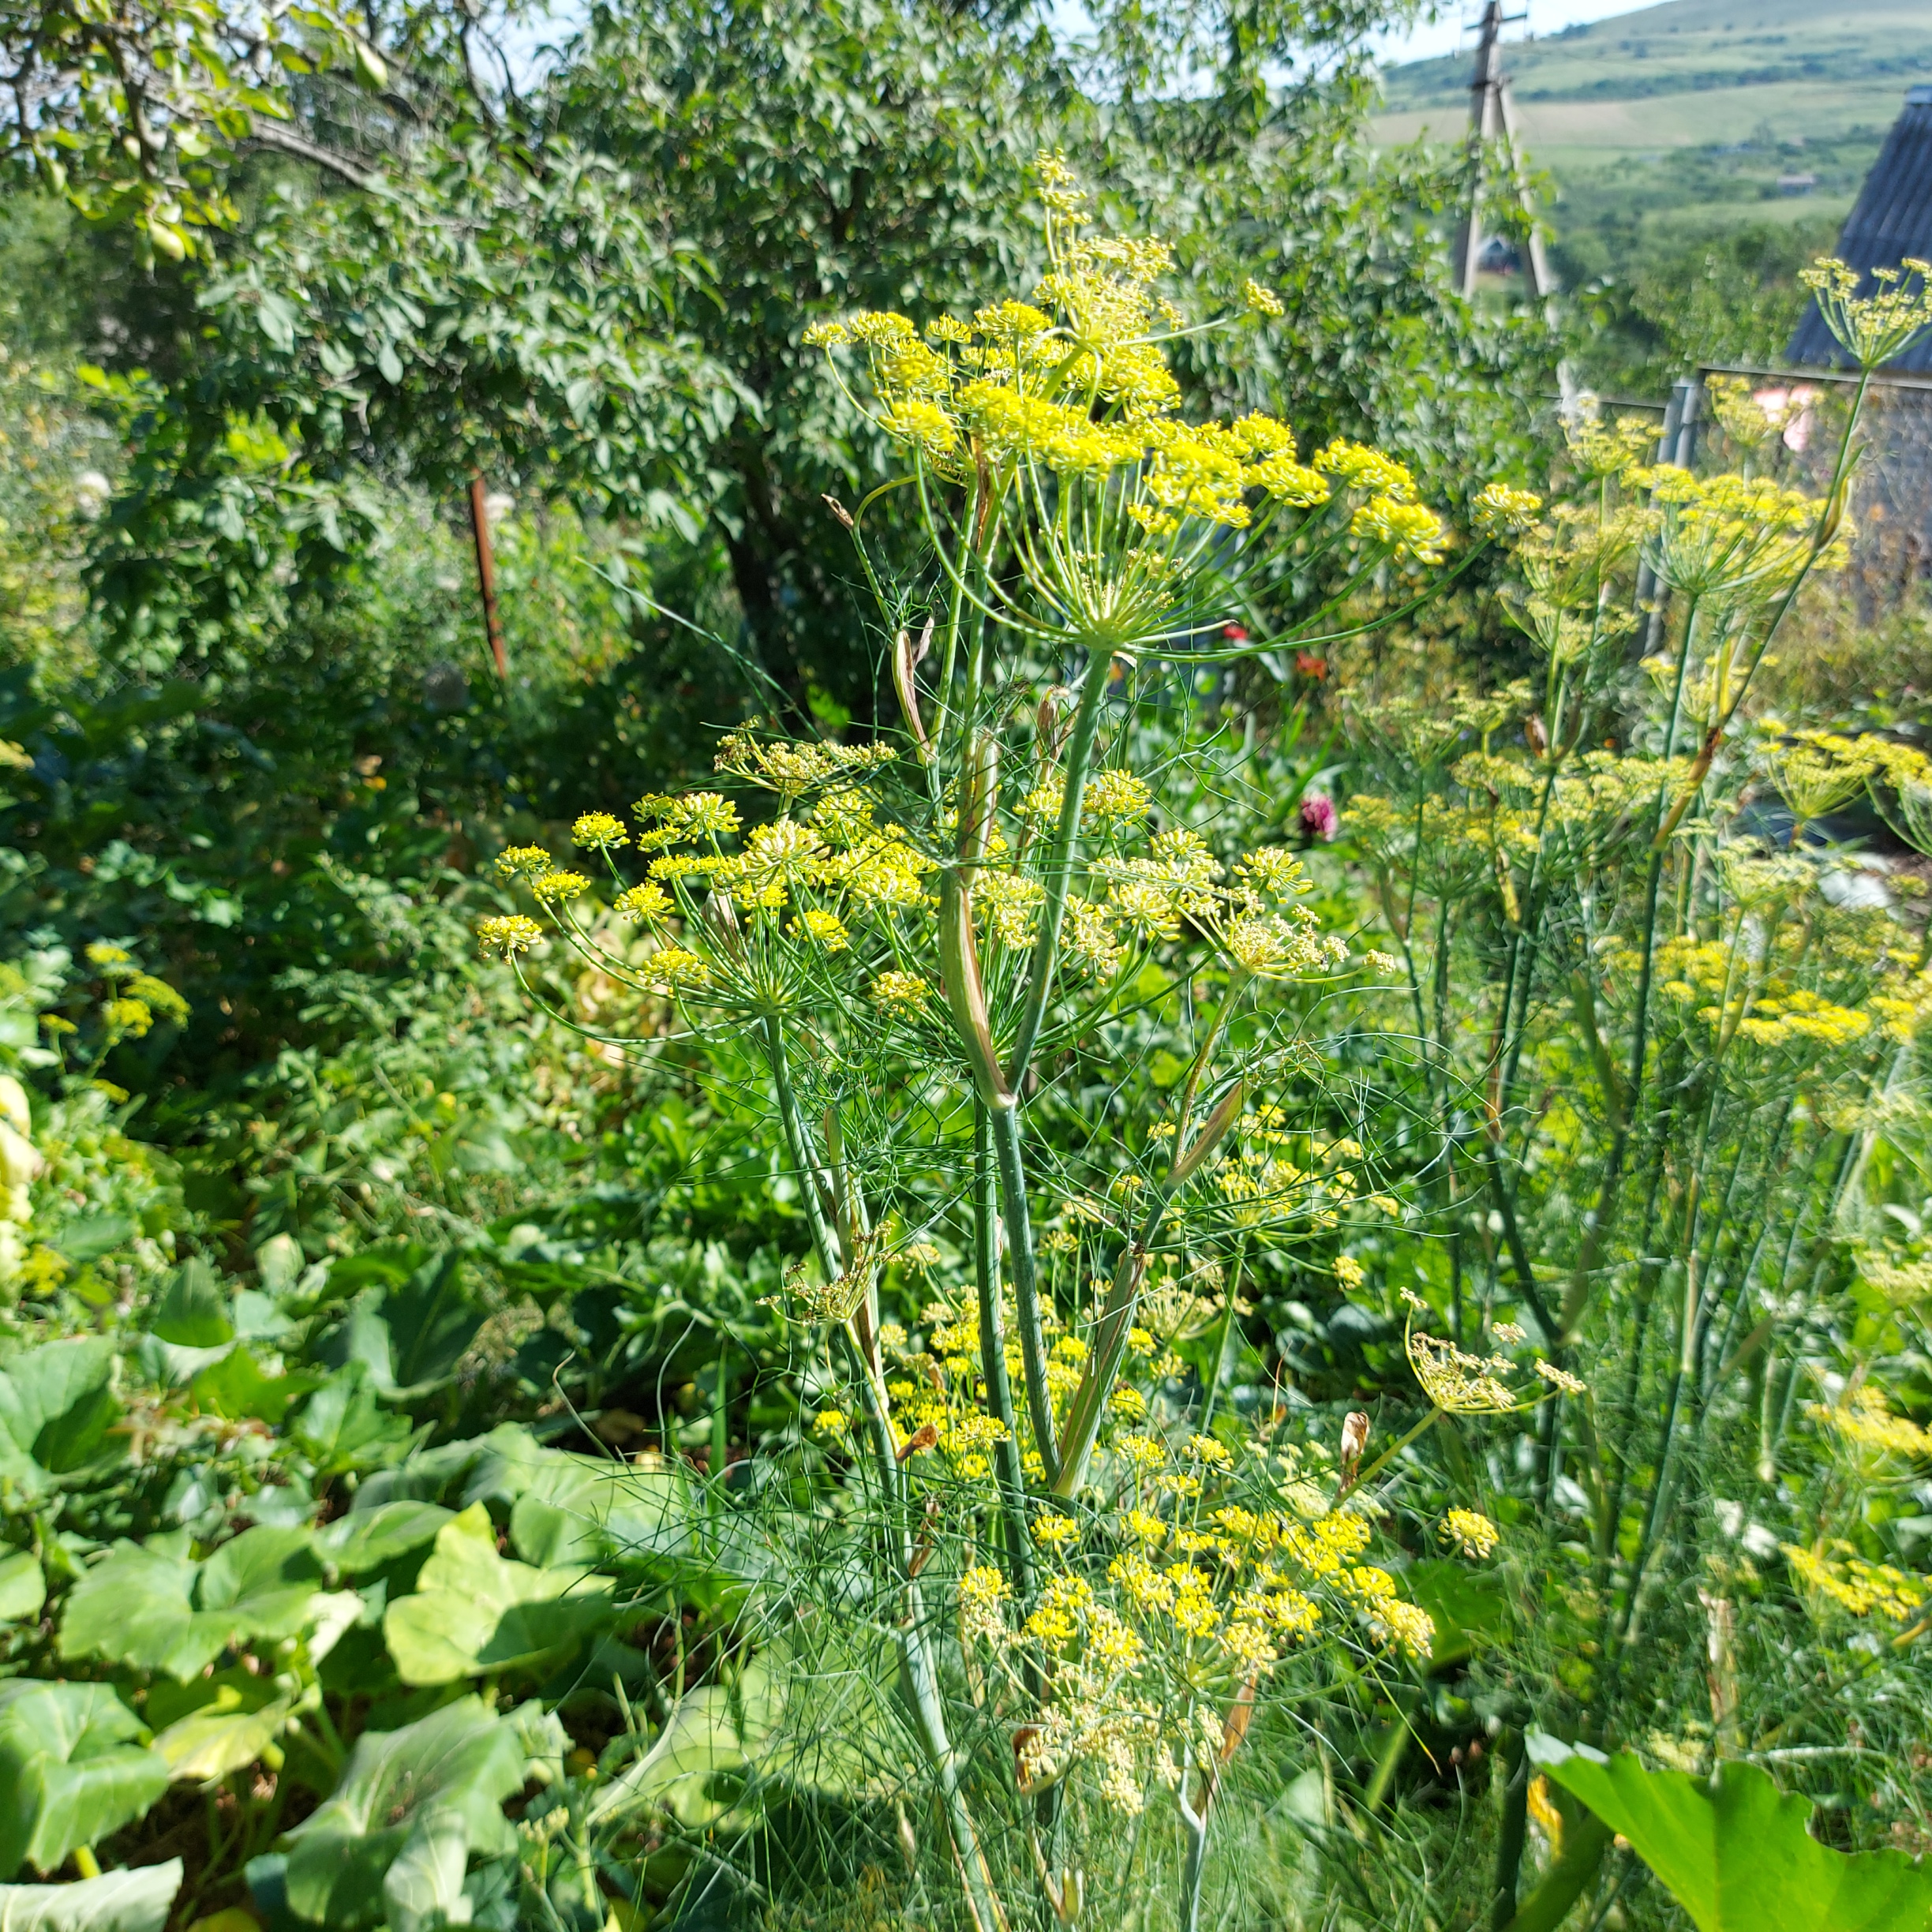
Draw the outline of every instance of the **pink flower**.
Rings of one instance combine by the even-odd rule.
[[[1300,818],[1303,829],[1310,837],[1324,841],[1333,840],[1337,828],[1338,814],[1332,801],[1326,794],[1313,793],[1304,797],[1300,804]]]

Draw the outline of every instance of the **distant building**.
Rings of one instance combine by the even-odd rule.
[[[1897,267],[1905,257],[1932,260],[1932,85],[1913,86],[1839,238],[1838,254],[1864,279],[1861,292],[1870,292],[1875,268]],[[1826,367],[1844,360],[1814,304],[1807,310],[1789,347],[1788,360],[1802,367]],[[1932,339],[1923,339],[1888,366],[1893,371],[1932,371]]]
[[[1799,197],[1808,195],[1817,188],[1818,178],[1814,173],[1793,173],[1780,175],[1777,179],[1776,186],[1779,195],[1788,197]]]
[[[1932,565],[1932,339],[1923,338],[1886,365],[1868,397],[1866,428],[1868,450],[1852,506],[1858,531],[1853,575],[1867,600],[1881,582],[1902,585]],[[1861,276],[1860,294],[1875,289],[1874,269],[1898,268],[1907,258],[1932,261],[1932,85],[1913,86],[1840,234],[1837,253]],[[1848,362],[1814,304],[1807,308],[1788,350],[1788,361],[1801,368],[1825,369]]]

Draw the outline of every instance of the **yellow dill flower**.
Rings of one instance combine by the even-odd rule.
[[[1391,1599],[1378,1603],[1370,1627],[1380,1641],[1398,1646],[1413,1657],[1426,1658],[1431,1653],[1435,1629],[1432,1618],[1417,1605],[1396,1599]]]
[[[897,971],[888,971],[879,975],[873,983],[871,998],[896,1017],[911,1020],[923,1014],[930,1005],[931,992],[927,983],[915,975]]]
[[[814,1433],[822,1436],[830,1437],[843,1436],[849,1431],[849,1418],[844,1412],[837,1408],[828,1408],[814,1415],[811,1425]]]
[[[191,1010],[189,1003],[173,987],[151,975],[138,972],[125,982],[123,990],[125,994],[143,1002],[163,1017],[179,1024],[187,1018]]]
[[[1895,1621],[1903,1621],[1919,1611],[1927,1599],[1927,1581],[1886,1564],[1870,1563],[1855,1556],[1849,1544],[1840,1541],[1830,1546],[1842,1559],[1834,1564],[1825,1553],[1792,1544],[1780,1545],[1793,1571],[1815,1590],[1858,1617],[1877,1613]]]
[[[1145,781],[1136,774],[1122,768],[1110,767],[1097,771],[1090,777],[1082,801],[1082,818],[1101,821],[1136,819],[1144,816],[1151,806],[1151,794]]]
[[[1087,1342],[1075,1335],[1064,1335],[1054,1342],[1051,1352],[1054,1357],[1062,1362],[1079,1365],[1086,1360],[1090,1351]]]
[[[1136,1507],[1125,1512],[1121,1520],[1126,1532],[1144,1543],[1155,1543],[1163,1540],[1167,1533],[1167,1525],[1159,1515]]]
[[[961,1639],[998,1641],[1005,1634],[1002,1607],[1008,1595],[1008,1586],[1003,1573],[991,1566],[975,1566],[965,1571],[960,1579],[959,1593]]]
[[[1250,311],[1268,316],[1279,316],[1284,313],[1283,305],[1278,296],[1252,278],[1247,278],[1242,283],[1242,297],[1245,305]]]
[[[1087,1656],[1094,1662],[1116,1670],[1130,1669],[1140,1661],[1144,1652],[1140,1638],[1111,1611],[1097,1605],[1088,1616]]]
[[[708,983],[711,974],[709,964],[699,954],[683,947],[663,946],[650,955],[644,968],[652,979],[666,986],[701,986]]]
[[[1136,1327],[1129,1330],[1128,1347],[1132,1353],[1144,1358],[1151,1357],[1159,1352],[1159,1345],[1155,1336],[1145,1327]]]
[[[1109,1398],[1109,1408],[1117,1416],[1127,1421],[1138,1421],[1145,1418],[1148,1404],[1143,1394],[1130,1384],[1123,1383],[1116,1385]]]
[[[1478,1559],[1488,1557],[1500,1542],[1500,1533],[1494,1524],[1484,1515],[1461,1508],[1449,1510],[1437,1531],[1443,1542],[1460,1549],[1465,1556]]]
[[[1166,1462],[1166,1447],[1156,1439],[1146,1434],[1129,1434],[1120,1438],[1114,1446],[1117,1452],[1137,1469],[1146,1470],[1159,1470]]]
[[[537,922],[522,914],[488,917],[479,921],[475,931],[482,951],[506,957],[527,952],[544,940],[544,929]]]
[[[537,875],[549,871],[553,863],[548,851],[537,845],[508,848],[500,854],[496,862],[496,870],[504,876]]]
[[[1226,1444],[1216,1439],[1205,1435],[1197,1434],[1190,1436],[1185,1447],[1189,1458],[1209,1467],[1225,1469],[1231,1464],[1233,1456]]]
[[[1035,1544],[1043,1548],[1054,1548],[1076,1540],[1079,1533],[1077,1525],[1069,1516],[1055,1515],[1040,1517],[1032,1525],[1032,1535]]]
[[[543,904],[577,897],[590,889],[591,882],[584,874],[571,871],[552,871],[530,880],[528,886],[533,896]]]
[[[818,908],[807,908],[789,923],[787,930],[794,937],[807,940],[833,953],[847,949],[850,938],[844,924],[831,912]]]
[[[573,843],[581,848],[606,851],[628,844],[630,837],[619,820],[608,812],[597,811],[581,814],[573,824],[571,835]]]
[[[1542,500],[1534,493],[1519,490],[1500,481],[1492,481],[1481,492],[1473,506],[1473,519],[1479,532],[1501,537],[1520,534],[1533,526],[1542,508]]]
[[[649,926],[660,923],[670,912],[672,902],[662,888],[652,882],[630,888],[617,897],[612,908],[620,917]]]
[[[1849,1406],[1808,1405],[1806,1412],[1811,1419],[1860,1447],[1916,1457],[1932,1456],[1932,1434],[1910,1420],[1890,1413],[1884,1391],[1874,1384],[1866,1383]]]
[[[144,1036],[152,1026],[153,1011],[144,1000],[131,997],[118,997],[103,1002],[101,1011],[108,1026],[115,1032],[137,1038]]]
[[[1350,487],[1399,503],[1412,503],[1416,500],[1413,476],[1404,466],[1368,446],[1338,437],[1314,457],[1313,466],[1318,471],[1338,478]]]
[[[661,850],[675,844],[716,840],[735,833],[741,826],[737,809],[719,793],[698,792],[677,796],[653,794],[641,798],[632,808],[635,815],[650,829],[636,840],[639,850]]]
[[[1391,496],[1379,496],[1357,507],[1350,526],[1353,534],[1388,546],[1397,558],[1411,558],[1426,565],[1441,562],[1448,533],[1436,513],[1423,506]]]
[[[1362,1286],[1366,1279],[1365,1271],[1360,1263],[1350,1256],[1345,1254],[1337,1256],[1333,1264],[1333,1272],[1335,1279],[1345,1290],[1355,1290]]]

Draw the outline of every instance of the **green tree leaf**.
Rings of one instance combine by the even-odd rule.
[[[1709,1782],[1679,1772],[1649,1772],[1629,1750],[1612,1757],[1532,1732],[1527,1742],[1530,1755],[1548,1777],[1583,1802],[1603,1823],[1628,1840],[1703,1932],[1923,1932],[1932,1915],[1932,1874],[1898,1851],[1842,1853],[1818,1844],[1806,1829],[1814,1806],[1802,1795],[1781,1793],[1764,1770],[1741,1762],[1723,1762]]]
[[[77,1847],[90,1846],[145,1812],[167,1786],[167,1765],[159,1754],[140,1744],[146,1729],[110,1686],[17,1679],[0,1684],[0,1874],[9,1878],[26,1862],[43,1873],[54,1869]]]

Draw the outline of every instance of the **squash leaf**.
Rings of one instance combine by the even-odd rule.
[[[95,1878],[66,1884],[0,1885],[0,1932],[163,1932],[168,1911],[183,1880],[183,1862],[178,1857],[156,1865],[105,1873]]]
[[[419,1575],[417,1591],[388,1604],[384,1619],[384,1638],[403,1683],[419,1686],[453,1683],[462,1678],[514,1668],[526,1670],[558,1661],[586,1634],[611,1621],[616,1613],[609,1579],[590,1576],[582,1567],[540,1567],[505,1559],[496,1552],[495,1529],[484,1505],[474,1503],[443,1526]]]
[[[167,1765],[159,1754],[140,1744],[146,1729],[109,1685],[13,1679],[0,1684],[0,1877],[10,1878],[27,1862],[43,1873],[56,1868],[77,1847],[90,1846],[145,1813],[167,1787]]]
[[[153,1537],[143,1545],[122,1541],[82,1577],[69,1597],[59,1636],[60,1654],[68,1661],[93,1657],[167,1674],[185,1683],[231,1645],[298,1636],[313,1619],[323,1577],[310,1530],[264,1526],[249,1529],[200,1563],[188,1557],[175,1538]]]
[[[1924,1932],[1932,1918],[1932,1874],[1902,1852],[1885,1850],[1846,1854],[1819,1844],[1806,1829],[1814,1806],[1802,1795],[1783,1794],[1762,1769],[1738,1762],[1724,1762],[1711,1781],[1676,1772],[1647,1770],[1629,1750],[1611,1756],[1532,1732],[1526,1741],[1530,1755],[1549,1778],[1586,1804],[1604,1825],[1628,1840],[1702,1932]]]
[[[335,1793],[289,1835],[286,1862],[257,1860],[249,1873],[258,1897],[279,1881],[286,1908],[298,1920],[346,1932],[386,1924],[395,1932],[408,1932],[459,1920],[464,1876],[470,1855],[498,1855],[513,1847],[515,1837],[500,1807],[525,1780],[526,1758],[519,1730],[471,1696],[395,1732],[365,1733],[358,1739]]]

